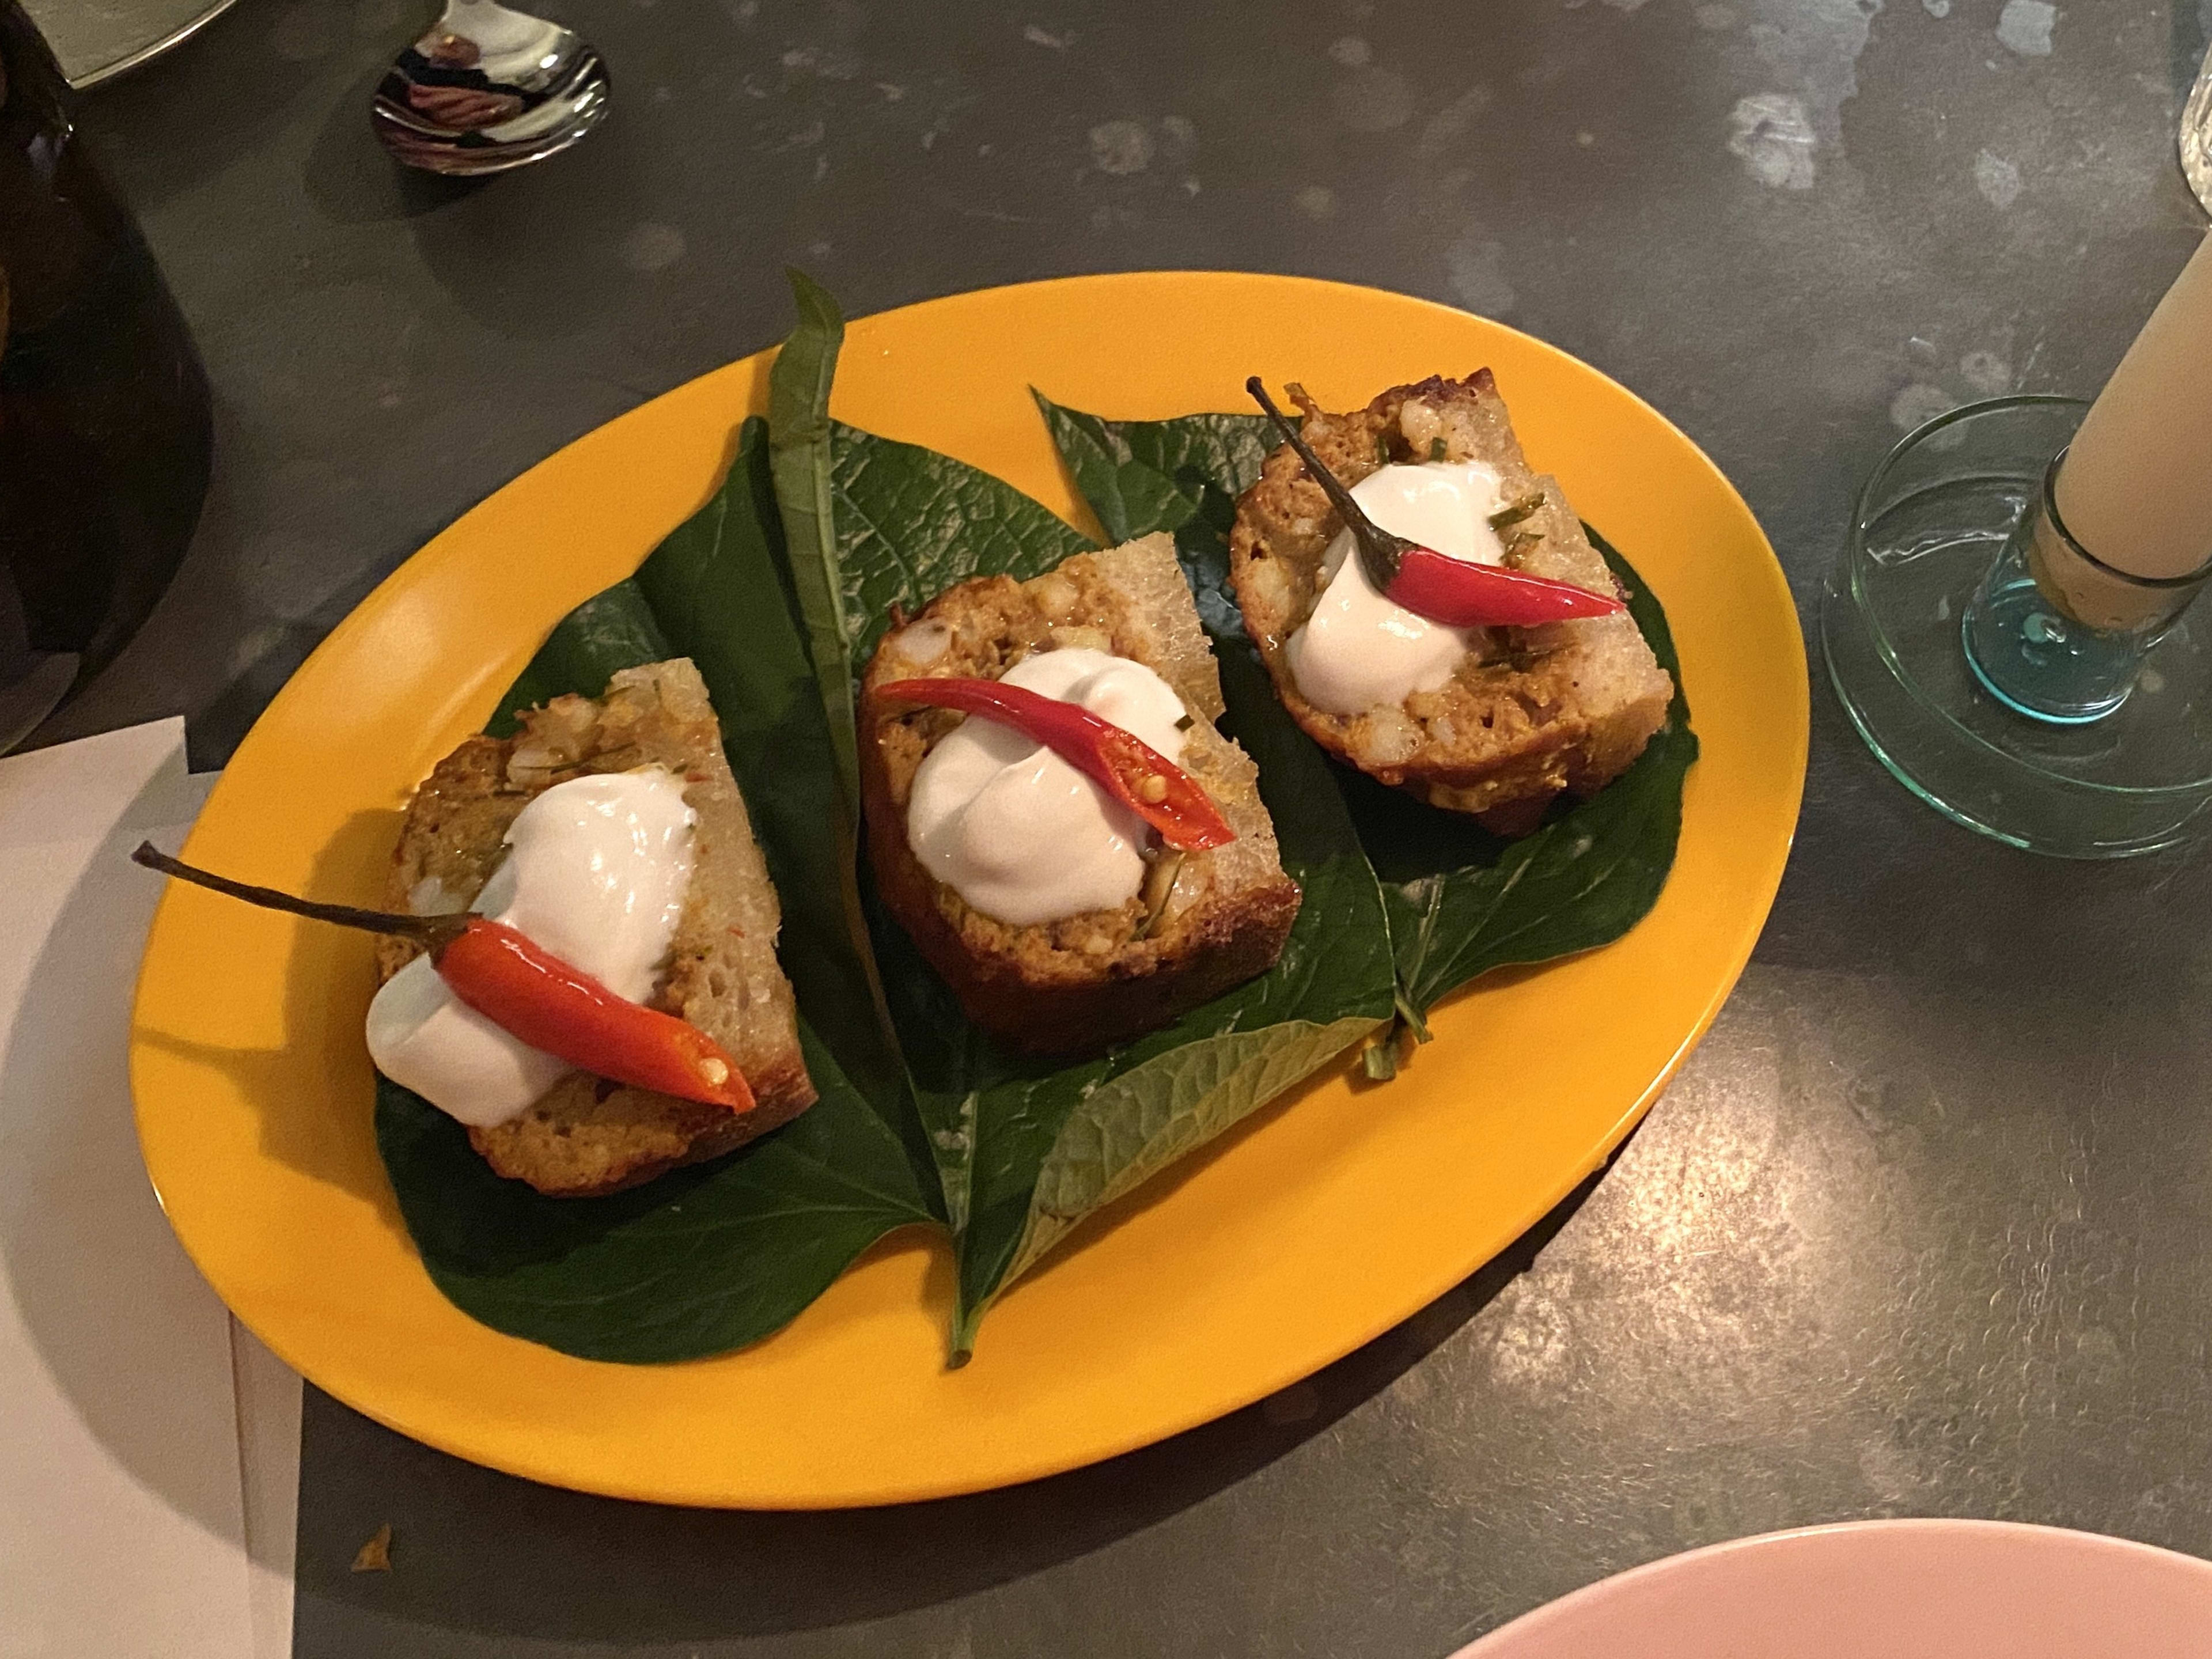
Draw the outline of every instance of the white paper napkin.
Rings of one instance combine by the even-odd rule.
[[[155,1201],[137,1146],[126,1072],[128,1012],[138,960],[161,879],[126,861],[141,838],[173,848],[213,781],[186,776],[181,720],[169,720],[0,761],[0,1659],[88,1656],[282,1659],[289,1653],[300,1382],[232,1321],[182,1252]]]

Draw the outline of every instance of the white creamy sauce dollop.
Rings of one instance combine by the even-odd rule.
[[[651,996],[680,921],[694,866],[696,812],[684,801],[684,782],[663,768],[583,776],[546,789],[523,808],[504,837],[509,851],[471,908],[520,931],[544,950],[632,1001]],[[465,1123],[488,1127],[518,1115],[571,1068],[568,1063],[521,1042],[457,999],[426,956],[415,958],[382,988],[370,1006],[367,1024],[369,1053],[379,1070]]]
[[[1065,759],[1005,724],[971,715],[937,744],[916,769],[908,808],[908,843],[925,870],[953,888],[972,908],[1012,925],[1028,926],[1120,905],[1139,892],[1146,872],[1141,854],[1150,831],[1145,823]],[[1047,651],[1025,659],[1001,677],[1004,683],[1082,706],[1136,736],[1170,761],[1181,761],[1185,734],[1177,723],[1187,712],[1177,694],[1143,664],[1092,649],[1075,647]]]
[[[1308,701],[1324,712],[1346,715],[1400,704],[1413,692],[1440,690],[1480,630],[1455,629],[1430,621],[1389,601],[1368,580],[1347,531],[1340,532],[1324,554],[1320,574],[1324,589],[1311,617],[1285,643],[1294,681]],[[1451,557],[1492,566],[1503,563],[1503,544],[1487,520],[1500,507],[1500,475],[1486,463],[1437,463],[1384,465],[1352,487],[1353,499],[1382,529]]]

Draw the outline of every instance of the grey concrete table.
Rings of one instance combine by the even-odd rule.
[[[2199,232],[2170,155],[2175,109],[2203,45],[2198,5],[2078,0],[1495,0],[1489,4],[886,3],[882,0],[564,0],[614,66],[618,100],[605,131],[550,166],[472,189],[398,176],[370,143],[362,108],[378,66],[428,13],[395,0],[247,0],[173,57],[96,96],[87,125],[143,218],[208,357],[220,404],[217,483],[194,554],[142,641],[51,736],[183,710],[198,764],[217,764],[313,641],[429,533],[551,449],[644,398],[778,336],[785,262],[806,265],[860,313],[969,287],[1091,269],[1214,265],[1309,272],[1432,295],[1514,321],[1608,370],[1681,423],[1740,483],[1777,543],[1808,616],[1857,480],[1906,424],[1971,395],[2097,386]],[[791,1517],[660,1511],[535,1488],[425,1451],[311,1394],[302,1474],[298,1646],[305,1656],[496,1653],[1433,1656],[1531,1606],[1632,1563],[1737,1534],[1852,1516],[1966,1513],[2074,1524],[2212,1554],[2212,1128],[2203,1004],[2212,977],[2212,874],[2193,853],[2109,868],[2039,862],[1952,829],[1882,776],[1819,688],[1804,823],[1773,920],[1735,1001],[1613,1171],[1510,1256],[1359,1354],[1250,1411],[1139,1455],[1026,1489],[898,1511]],[[348,1574],[355,1547],[387,1520],[398,1536],[390,1577]]]

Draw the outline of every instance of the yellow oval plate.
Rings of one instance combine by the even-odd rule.
[[[993,1310],[971,1365],[945,1370],[949,1256],[919,1234],[885,1242],[776,1338],[715,1360],[641,1368],[574,1359],[476,1324],[433,1288],[404,1231],[372,1139],[372,1077],[360,1032],[374,980],[368,940],[173,885],[158,912],[138,988],[131,1063],[143,1155],[170,1220],[206,1278],[253,1331],[320,1388],[399,1431],[464,1457],[537,1480],[620,1497],[771,1509],[861,1505],[951,1495],[1041,1477],[1141,1446],[1243,1406],[1316,1370],[1421,1309],[1538,1219],[1620,1143],[1710,1023],[1750,953],[1781,876],[1798,807],[1807,748],[1807,675],[1794,606],[1770,549],[1740,496],[1685,436],[1623,387],[1535,339],[1443,307],[1355,287],[1257,275],[1153,273],[1076,278],[958,295],[854,323],[836,390],[841,419],[971,461],[1083,522],[1027,388],[1082,409],[1131,419],[1244,407],[1244,377],[1301,380],[1328,407],[1354,406],[1389,384],[1493,366],[1529,453],[1651,582],[1672,620],[1703,755],[1689,775],[1679,859],[1655,911],[1620,943],[1536,972],[1493,976],[1435,1016],[1436,1038],[1389,1086],[1355,1089],[1342,1073],[1296,1092],[1090,1225]],[[739,417],[765,406],[768,353],[699,379],[579,440],[468,513],[380,586],[307,661],[240,746],[190,839],[188,856],[225,872],[340,902],[374,902],[411,786],[484,718],[558,617],[627,573],[715,486]]]

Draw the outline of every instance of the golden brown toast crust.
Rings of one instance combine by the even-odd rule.
[[[1223,710],[1217,672],[1168,537],[1158,536],[1096,554],[1079,555],[1031,582],[985,577],[953,587],[879,644],[864,678],[859,714],[866,823],[871,860],[883,898],[976,1023],[1015,1046],[1037,1053],[1093,1052],[1161,1025],[1273,965],[1301,902],[1297,884],[1284,872],[1251,761],[1211,724]],[[925,755],[962,717],[882,699],[877,689],[889,680],[938,675],[994,678],[1035,651],[1085,646],[1146,663],[1178,692],[1193,718],[1182,763],[1212,794],[1239,837],[1224,848],[1183,855],[1165,905],[1150,927],[1143,894],[1117,908],[1019,928],[977,912],[921,867],[907,842],[906,816],[915,774]]]
[[[574,776],[659,763],[686,779],[685,799],[697,816],[695,872],[656,1006],[685,1018],[713,1036],[738,1062],[757,1098],[744,1115],[572,1072],[514,1120],[469,1131],[472,1145],[501,1173],[554,1196],[592,1196],[638,1184],[678,1165],[718,1156],[788,1121],[816,1099],[799,1049],[792,993],[773,956],[779,905],[722,750],[719,726],[695,668],[679,659],[617,673],[602,700],[564,697],[525,714],[514,739],[472,737],[439,764],[411,801],[388,881],[388,908],[431,915],[466,908],[497,864],[505,832],[524,805],[543,789]],[[389,938],[380,945],[380,973],[388,979],[417,948]]]
[[[1318,710],[1301,695],[1283,648],[1315,605],[1321,559],[1341,522],[1287,444],[1269,454],[1260,478],[1240,499],[1231,542],[1230,578],[1241,609],[1285,706],[1304,730],[1334,755],[1437,805],[1472,813],[1500,834],[1533,830],[1550,800],[1564,790],[1587,797],[1626,769],[1664,722],[1674,685],[1626,614],[1528,629],[1495,629],[1438,692],[1413,694],[1403,705],[1343,716]],[[1587,538],[1556,480],[1534,474],[1524,458],[1489,369],[1455,382],[1437,378],[1388,389],[1359,411],[1331,415],[1304,403],[1304,437],[1347,487],[1389,463],[1480,460],[1498,468],[1508,502],[1540,490],[1545,505],[1516,528],[1540,538],[1516,557],[1519,568],[1603,592],[1616,591],[1609,568]]]

